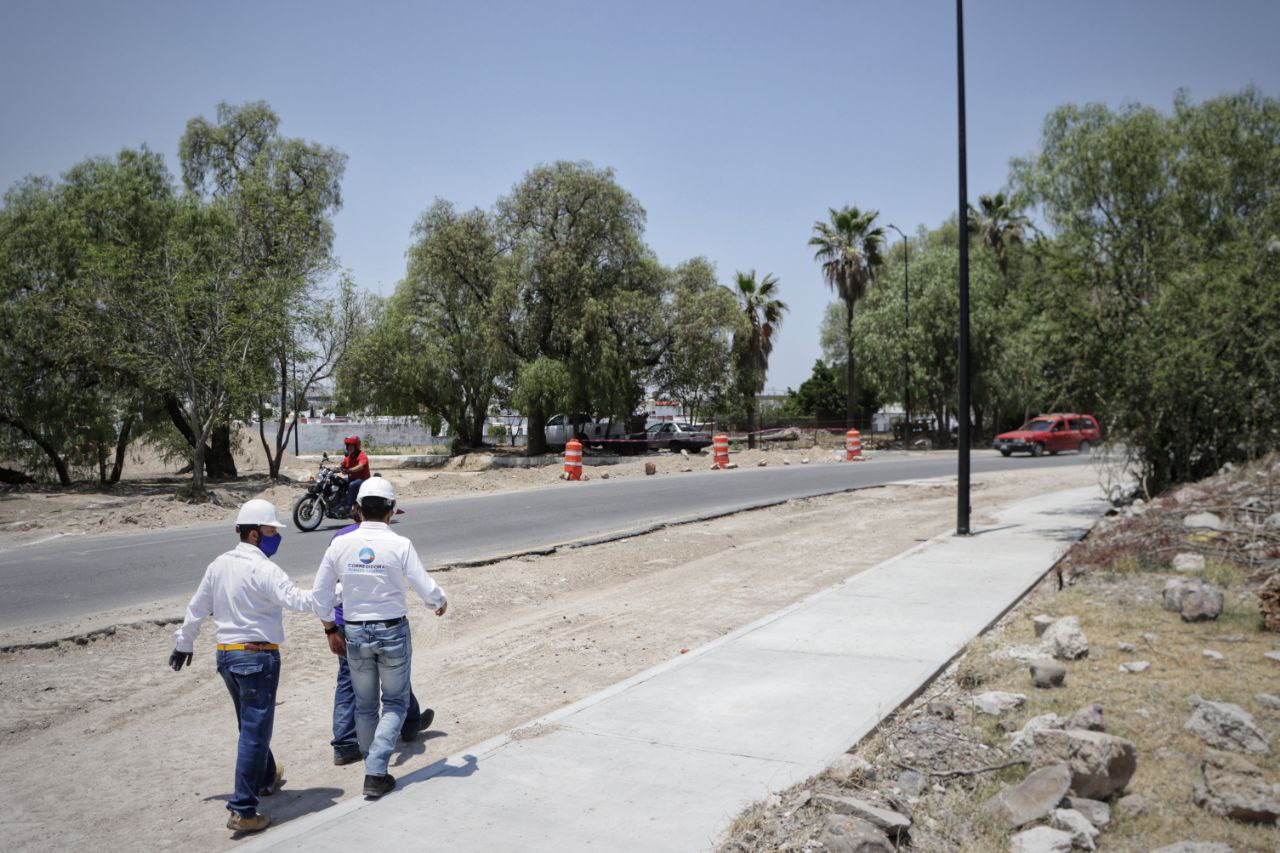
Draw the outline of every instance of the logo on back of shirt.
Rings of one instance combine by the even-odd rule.
[[[375,555],[374,551],[368,547],[364,547],[359,552],[358,557],[361,562],[367,565],[373,562]]]

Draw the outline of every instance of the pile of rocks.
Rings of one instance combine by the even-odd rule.
[[[1257,725],[1252,715],[1235,703],[1205,700],[1194,694],[1188,700],[1194,710],[1184,726],[1186,730],[1196,735],[1210,747],[1200,762],[1193,783],[1193,799],[1196,804],[1215,815],[1252,823],[1275,824],[1280,820],[1280,803],[1276,786],[1268,784],[1261,769],[1243,757],[1243,754],[1266,756],[1270,754],[1269,737]],[[1280,698],[1264,693],[1254,698],[1266,708],[1280,707]]]
[[[984,812],[1009,830],[1018,832],[1010,840],[1011,851],[1095,850],[1099,834],[1111,820],[1112,804],[1127,815],[1141,814],[1147,803],[1138,795],[1121,796],[1137,767],[1137,748],[1133,742],[1107,733],[1102,705],[1094,702],[1065,720],[1052,713],[1030,719],[1013,736],[1010,752],[1026,754],[1030,770],[1020,783],[1003,789],[982,806]]]

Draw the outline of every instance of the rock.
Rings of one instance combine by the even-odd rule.
[[[1200,773],[1193,783],[1193,802],[1215,815],[1251,823],[1275,824],[1280,817],[1280,806],[1270,786],[1264,781],[1261,770],[1240,756],[1210,749],[1200,766]]]
[[[1034,733],[1042,729],[1060,729],[1064,727],[1065,720],[1054,713],[1047,713],[1029,719],[1018,732],[1014,735],[1009,747],[1010,752],[1017,753],[1032,745]]]
[[[1206,658],[1211,660],[1220,661],[1224,660],[1224,655],[1217,651],[1209,649],[1202,650],[1202,655]]]
[[[1181,553],[1174,556],[1172,565],[1175,571],[1186,573],[1199,573],[1204,571],[1206,565],[1204,556],[1197,553]]]
[[[1269,515],[1262,523],[1263,528],[1270,530],[1280,529],[1280,512]]]
[[[989,715],[996,716],[1021,707],[1026,703],[1026,695],[999,691],[990,691],[972,696],[969,701],[972,706],[978,710]]]
[[[1032,620],[1034,632],[1036,637],[1041,637],[1047,629],[1056,620],[1051,615],[1035,615]]]
[[[1198,706],[1205,701],[1199,694],[1190,694],[1186,700],[1187,704],[1194,708]]]
[[[729,470],[733,470],[739,468],[738,463],[731,461],[724,467]]]
[[[788,459],[784,458],[782,464],[785,466],[789,466],[792,462]]]
[[[1209,496],[1204,491],[1192,486],[1187,486],[1175,493],[1173,498],[1176,504],[1187,504],[1206,499]]]
[[[1269,651],[1264,653],[1264,657],[1271,660],[1276,661],[1280,661],[1280,651]]]
[[[1085,815],[1075,809],[1064,809],[1058,808],[1051,814],[1051,827],[1070,833],[1073,848],[1091,851],[1096,849],[1096,840],[1100,831],[1091,823]]]
[[[1257,703],[1262,706],[1271,710],[1275,710],[1280,711],[1280,696],[1276,696],[1272,694],[1264,693],[1257,693],[1254,698]]]
[[[1147,814],[1149,807],[1147,800],[1141,794],[1130,794],[1118,799],[1115,804],[1116,811],[1122,816],[1129,818],[1136,817]]]
[[[768,463],[767,464],[767,460],[762,459],[757,462],[757,467],[766,467]]]
[[[1177,612],[1181,610],[1183,598],[1193,592],[1203,590],[1208,584],[1203,579],[1179,577],[1167,581],[1162,592],[1162,605],[1164,609],[1173,612]]]
[[[1266,629],[1275,632],[1280,632],[1280,572],[1272,574],[1268,580],[1262,584],[1258,592],[1259,607]]]
[[[681,456],[685,459],[689,459],[689,450],[682,448],[680,451]]]
[[[1236,704],[1224,702],[1203,701],[1197,706],[1184,727],[1210,745],[1219,749],[1259,755],[1269,755],[1268,737],[1255,725],[1252,715]]]
[[[657,474],[657,468],[656,463],[650,462],[646,462],[644,467],[645,475],[650,476]]]
[[[1077,710],[1063,727],[1067,729],[1077,729],[1100,732],[1106,732],[1106,727],[1103,712],[1103,706],[1098,702]]]
[[[877,777],[876,768],[869,762],[859,756],[845,753],[832,762],[828,769],[828,773],[842,780],[856,778],[865,781],[875,781]]]
[[[1031,760],[1031,769],[1062,764],[1067,765],[1070,771],[1070,792],[1075,795],[1092,799],[1105,799],[1122,790],[1136,771],[1136,747],[1131,741],[1101,732],[1069,729],[1061,730],[1043,729],[1034,733]]]
[[[1011,838],[1009,849],[1010,853],[1068,853],[1072,848],[1072,842],[1073,838],[1071,833],[1045,826],[1039,826],[1032,829],[1019,833]]]
[[[691,472],[693,471],[692,467],[686,467],[688,466],[681,468],[681,473],[686,473]],[[718,468],[715,469],[718,470]]]
[[[955,706],[952,702],[934,700],[927,704],[926,709],[928,714],[950,720],[955,718]]]
[[[1030,662],[1030,673],[1034,686],[1041,688],[1048,688],[1062,686],[1067,674],[1067,669],[1063,664],[1052,660],[1043,659]]]
[[[1215,588],[1211,587],[1202,591],[1193,592],[1183,598],[1180,616],[1184,622],[1194,622],[1214,620],[1221,614],[1224,601],[1222,592]]]
[[[801,464],[809,464],[810,461],[808,457],[803,457],[801,460]]]
[[[1137,648],[1135,644],[1124,642],[1120,642],[1117,647],[1119,651],[1127,653],[1136,652]]]
[[[1019,730],[1017,723],[1010,719],[998,721],[998,727],[1003,731],[1009,734],[1011,734]]]
[[[606,472],[605,472],[600,475],[602,480],[606,480],[610,479],[610,474]]]
[[[1089,648],[1087,639],[1080,627],[1077,616],[1068,616],[1057,620],[1047,628],[1041,638],[1041,646],[1056,658],[1067,660],[1075,660],[1087,656]]]
[[[1037,769],[1027,775],[1019,784],[1002,790],[983,804],[982,810],[1013,830],[1049,815],[1067,793],[1071,780],[1071,772],[1065,764],[1057,764]]]
[[[888,835],[891,839],[900,837],[909,830],[911,823],[910,819],[895,811],[880,807],[855,797],[818,794],[813,798],[816,804],[829,808],[832,812],[857,818],[868,822]]]
[[[1105,802],[1097,800],[1079,797],[1067,796],[1064,801],[1067,807],[1080,813],[1094,826],[1100,829],[1108,825],[1110,821],[1110,806]]]
[[[1132,673],[1141,673],[1150,667],[1149,661],[1141,660],[1124,663],[1119,666],[1120,671]]]
[[[1183,520],[1184,526],[1190,529],[1207,529],[1217,531],[1221,531],[1226,530],[1221,518],[1216,514],[1208,512],[1201,512],[1187,515]]]
[[[824,817],[822,831],[818,838],[823,850],[833,853],[893,853],[894,848],[885,835],[867,821],[841,814],[829,814]]]
[[[1183,841],[1163,846],[1151,852],[1153,853],[1234,853],[1233,848],[1222,842],[1206,842]]]
[[[905,794],[910,797],[917,797],[921,794],[925,787],[926,783],[925,777],[919,772],[911,770],[905,770],[898,774],[896,782],[898,788]]]

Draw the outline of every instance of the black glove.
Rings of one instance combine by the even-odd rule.
[[[182,652],[175,649],[171,654],[168,662],[170,667],[175,671],[180,671],[184,664],[190,664],[193,657],[193,652]]]

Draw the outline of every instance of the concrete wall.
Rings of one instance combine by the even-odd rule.
[[[379,447],[397,446],[401,447],[430,445],[436,443],[429,429],[414,418],[402,421],[367,423],[309,421],[299,425],[298,446],[302,453],[316,453],[324,451],[339,455],[343,453],[343,439],[350,435],[359,435],[367,452],[376,452]],[[265,425],[269,439],[275,433],[276,422],[270,419]],[[289,443],[289,451],[294,448],[292,437]]]

